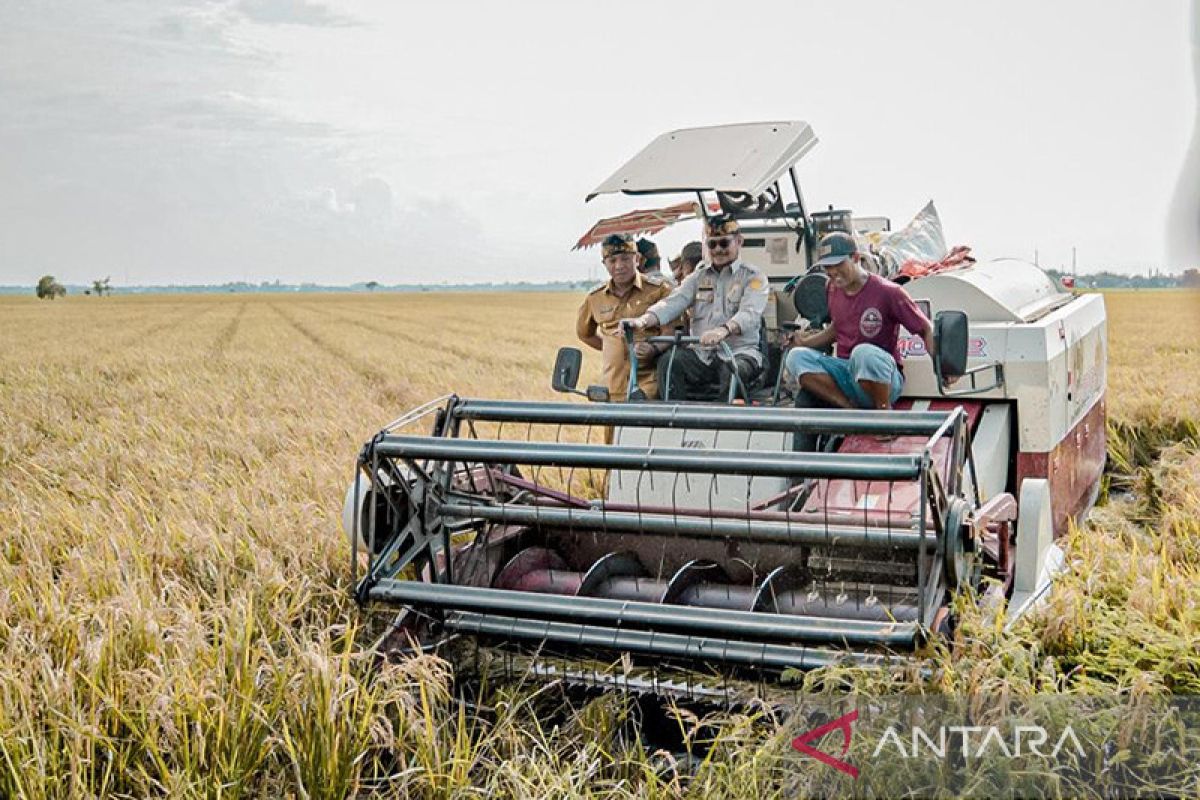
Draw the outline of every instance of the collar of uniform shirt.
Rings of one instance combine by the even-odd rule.
[[[732,273],[742,266],[742,263],[740,257],[722,267],[719,267],[710,263],[706,264],[707,267],[714,272],[719,273],[727,269]]]

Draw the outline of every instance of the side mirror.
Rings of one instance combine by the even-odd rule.
[[[565,393],[574,393],[579,380],[582,364],[582,353],[578,348],[564,347],[558,350],[552,376],[551,386],[556,392]]]
[[[968,342],[968,317],[964,312],[955,310],[944,310],[937,313],[934,323],[934,337],[937,348],[937,361],[936,366],[940,378],[957,378],[967,374]]]

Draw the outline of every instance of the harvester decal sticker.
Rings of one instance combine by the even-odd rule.
[[[902,356],[906,358],[911,357],[923,357],[927,354],[924,341],[919,337],[909,335],[900,337],[899,342],[899,348]],[[986,358],[988,354],[988,340],[984,337],[970,337],[968,345],[968,358]]]
[[[1104,384],[1104,369],[1103,344],[1098,332],[1092,332],[1087,337],[1074,339],[1068,349],[1067,393],[1069,419],[1074,423],[1102,392]]]

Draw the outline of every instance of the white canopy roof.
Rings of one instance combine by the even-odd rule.
[[[818,142],[810,126],[801,120],[736,124],[676,130],[659,136],[587,196],[587,200],[604,193],[661,193],[706,190],[729,192],[745,192],[757,197]]]

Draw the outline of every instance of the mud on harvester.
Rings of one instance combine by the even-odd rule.
[[[888,220],[807,210],[794,166],[817,142],[803,121],[682,129],[656,139],[592,193],[691,193],[698,202],[660,209],[632,226],[643,230],[720,211],[738,217],[745,239],[742,257],[767,272],[772,288],[762,345],[772,366],[761,385],[735,387],[743,402],[610,402],[603,387],[577,392],[580,352],[564,347],[554,368],[554,388],[588,396],[589,403],[443,397],[407,413],[364,445],[343,511],[358,601],[402,607],[394,633],[426,646],[464,637],[506,651],[534,651],[573,659],[742,668],[759,675],[840,663],[883,664],[913,651],[949,626],[951,597],[969,588],[981,599],[1006,597],[1010,619],[1025,613],[1045,594],[1063,557],[1054,540],[1094,503],[1105,459],[1105,310],[1102,296],[1064,294],[1038,267],[1015,260],[986,261],[917,278],[904,286],[934,320],[940,359],[932,364],[917,336],[906,336],[905,393],[893,411],[855,411],[797,407],[778,373],[780,335],[788,326],[827,324],[822,274],[810,272],[816,240],[825,230],[888,230]],[[949,389],[940,377],[959,377]]]

